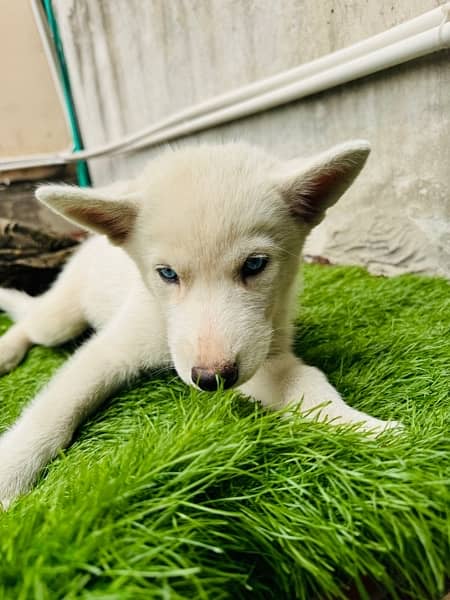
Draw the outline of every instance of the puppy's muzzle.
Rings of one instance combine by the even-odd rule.
[[[224,389],[230,388],[237,380],[239,375],[239,371],[236,363],[223,365],[219,368],[215,368],[193,367],[191,371],[191,377],[194,384],[204,391],[217,391],[222,381]]]

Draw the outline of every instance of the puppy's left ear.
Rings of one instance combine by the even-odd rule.
[[[119,245],[125,242],[133,227],[137,216],[137,200],[128,190],[125,184],[119,184],[106,188],[82,188],[66,185],[47,185],[40,187],[35,191],[37,199],[58,214],[92,232],[107,235],[113,244]]]
[[[292,160],[285,163],[282,174],[278,174],[279,188],[293,215],[308,226],[313,227],[323,219],[326,210],[334,204],[348,188],[360,172],[365,163],[370,151],[370,146],[368,142],[361,140],[355,140],[334,147],[310,160]]]

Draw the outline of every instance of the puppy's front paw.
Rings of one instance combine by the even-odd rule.
[[[6,374],[15,368],[22,360],[30,344],[29,340],[16,324],[4,334],[0,339],[0,375]]]
[[[399,432],[399,433],[405,430],[405,426],[402,422],[391,420],[393,421],[389,421],[383,422],[386,424],[385,425],[382,431],[393,430],[395,430]]]
[[[35,471],[35,461],[32,452],[17,440],[11,432],[6,432],[0,439],[0,509],[6,510],[15,499],[23,493],[28,490],[33,479]]]
[[[0,469],[0,509],[7,510],[13,501],[25,490],[25,486],[21,485],[21,481],[20,474],[12,472],[10,468],[6,469],[2,466]]]
[[[401,422],[392,420],[393,421],[384,421],[373,418],[370,418],[362,424],[364,431],[370,436],[374,437],[379,435],[387,431],[392,431],[396,434],[402,434],[405,430],[405,426]]]
[[[16,367],[20,363],[23,358],[24,354],[23,350],[15,345],[8,343],[2,344],[0,341],[0,375],[8,373]]]
[[[0,486],[0,511],[6,511],[19,494],[15,492],[13,488],[9,486],[7,482],[4,489],[1,481]]]

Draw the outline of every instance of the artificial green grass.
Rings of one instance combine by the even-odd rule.
[[[305,422],[301,417],[288,421],[239,399],[235,393],[200,393],[187,387],[171,374],[145,378],[112,398],[107,408],[82,427],[73,445],[49,466],[35,489],[0,517],[0,598],[17,600],[73,598],[109,600],[262,598],[320,600],[328,598],[368,597],[373,582],[390,598],[433,599],[442,594],[450,567],[450,409],[449,394],[450,314],[448,281],[407,276],[391,279],[374,278],[357,268],[307,266],[295,348],[305,360],[322,368],[351,405],[381,418],[402,420],[407,428],[403,435],[386,434],[370,441],[353,429]],[[70,352],[34,347],[22,367],[0,380],[0,429],[6,427]],[[3,331],[9,321],[1,317]]]

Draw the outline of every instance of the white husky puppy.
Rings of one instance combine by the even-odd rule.
[[[256,148],[243,144],[192,147],[166,153],[151,163],[139,178],[103,189],[84,189],[61,185],[39,187],[36,197],[56,212],[96,234],[81,246],[50,290],[36,299],[15,290],[0,289],[0,305],[17,321],[0,340],[0,371],[6,373],[17,365],[32,344],[58,345],[81,333],[89,324],[97,330],[27,407],[17,422],[0,437],[0,503],[5,508],[20,494],[28,489],[44,465],[62,448],[68,445],[77,426],[121,383],[144,370],[171,364],[186,383],[204,390],[216,390],[220,379],[225,389],[234,386],[263,405],[274,409],[301,402],[302,410],[318,409],[313,416],[341,423],[361,423],[366,430],[380,431],[395,424],[378,420],[347,406],[320,370],[306,365],[291,353],[293,305],[301,252],[306,236],[355,179],[367,159],[370,145],[363,141],[350,141],[313,158],[282,162]]]

